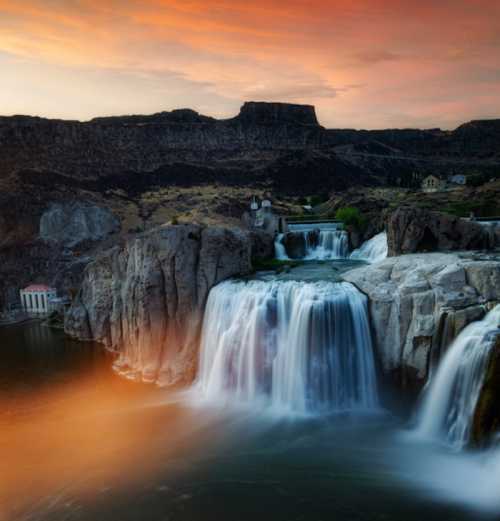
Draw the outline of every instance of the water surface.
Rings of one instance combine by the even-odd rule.
[[[305,418],[277,417],[254,408],[219,408],[193,399],[192,393],[171,394],[157,388],[120,379],[110,371],[111,360],[97,345],[71,342],[61,334],[34,323],[0,329],[1,362],[0,391],[0,517],[1,521],[143,521],[350,520],[419,521],[497,519],[499,493],[493,488],[496,469],[492,456],[452,454],[442,447],[418,443],[405,433],[404,422],[391,414],[311,416]]]

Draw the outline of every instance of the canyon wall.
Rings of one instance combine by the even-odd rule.
[[[192,225],[161,226],[101,255],[86,268],[81,289],[66,318],[65,332],[76,338],[101,342],[109,349],[117,352],[116,369],[122,373],[133,378],[165,385],[175,385],[192,381],[196,370],[199,333],[205,303],[210,289],[219,282],[233,276],[248,275],[252,270],[252,256],[255,252],[272,251],[272,237],[233,229]]]

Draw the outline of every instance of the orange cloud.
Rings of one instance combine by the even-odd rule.
[[[251,2],[240,0],[124,0],[120,1],[84,0],[73,4],[62,0],[0,0],[0,52],[9,53],[0,58],[3,70],[18,75],[19,90],[14,78],[8,83],[25,97],[0,92],[0,112],[9,114],[20,110],[82,119],[101,114],[170,109],[179,105],[190,106],[217,116],[230,116],[242,101],[249,98],[314,103],[323,124],[330,126],[380,127],[391,126],[451,126],[474,117],[496,117],[500,99],[500,4],[485,0],[324,0],[260,0]],[[26,83],[37,81],[32,90],[48,88],[60,101],[57,113],[36,93],[30,94]],[[68,76],[79,77],[84,87],[82,108],[68,82]],[[43,70],[51,78],[43,79]]]

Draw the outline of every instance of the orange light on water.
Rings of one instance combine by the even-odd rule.
[[[158,405],[166,395],[165,391],[152,386],[133,384],[109,374],[105,377],[93,375],[35,394],[0,399],[0,520],[5,521],[19,521],[31,511],[42,512],[75,497],[82,501],[91,501],[107,490],[125,489],[159,473],[169,473],[169,458],[181,458],[188,450],[190,454],[209,443],[208,435],[193,430],[193,412],[176,404]]]

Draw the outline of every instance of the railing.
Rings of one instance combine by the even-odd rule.
[[[288,224],[311,224],[320,222],[323,223],[336,223],[340,224],[341,222],[340,220],[336,219],[319,216],[315,217],[316,216],[310,216],[306,215],[304,216],[282,216],[283,220],[284,218]]]

